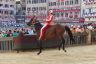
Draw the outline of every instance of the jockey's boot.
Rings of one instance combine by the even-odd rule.
[[[46,40],[44,36],[42,36],[37,39],[39,40]]]

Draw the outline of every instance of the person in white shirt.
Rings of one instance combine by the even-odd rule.
[[[93,26],[89,25],[88,27],[87,25],[87,29],[92,30],[94,29]]]

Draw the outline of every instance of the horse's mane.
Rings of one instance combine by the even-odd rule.
[[[33,18],[31,18],[31,20],[27,23],[28,27],[29,25],[30,27],[33,20]]]
[[[36,30],[40,30],[43,26],[40,22],[38,22],[34,24],[34,26]]]

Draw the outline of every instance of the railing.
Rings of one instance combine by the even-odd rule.
[[[87,39],[87,34],[81,33],[74,33],[73,35],[75,42],[71,42],[69,38],[69,36],[65,36],[65,44],[68,46],[72,45],[76,45],[87,44],[87,40],[86,37]]]
[[[5,50],[5,52],[8,51],[12,51],[14,47],[13,38],[14,37],[7,37],[5,38],[0,38],[0,50],[4,52]]]
[[[91,42],[94,43],[96,42],[96,31],[92,32],[91,33]]]
[[[22,38],[18,37],[20,36],[16,37],[10,37],[0,38],[0,52],[3,52],[16,50],[29,49],[38,48],[38,44],[37,46],[38,42],[36,39],[36,36],[35,35],[27,36],[29,35],[25,36]],[[65,38],[65,43],[66,45],[65,46],[81,45],[83,45],[84,43],[84,45],[88,44],[87,40],[87,36],[89,35],[82,33],[76,33],[75,35],[74,33],[75,44],[74,42],[70,42],[70,40],[68,36],[66,34],[64,38]],[[52,39],[54,40],[48,41],[43,42],[43,47],[46,48],[58,47],[60,44],[60,39],[59,41]],[[91,44],[96,43],[96,33],[94,32],[90,35],[92,35],[91,38],[91,43],[89,44],[93,43]]]

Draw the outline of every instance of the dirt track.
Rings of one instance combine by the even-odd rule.
[[[42,54],[38,56],[36,53],[37,53],[37,51],[33,52],[22,52],[18,53],[14,52],[10,53],[0,53],[0,64],[96,64],[96,45],[93,45],[89,46],[84,46],[72,47],[66,48],[67,52],[66,53],[61,50],[61,51],[56,50],[58,49],[48,50],[44,50]]]

